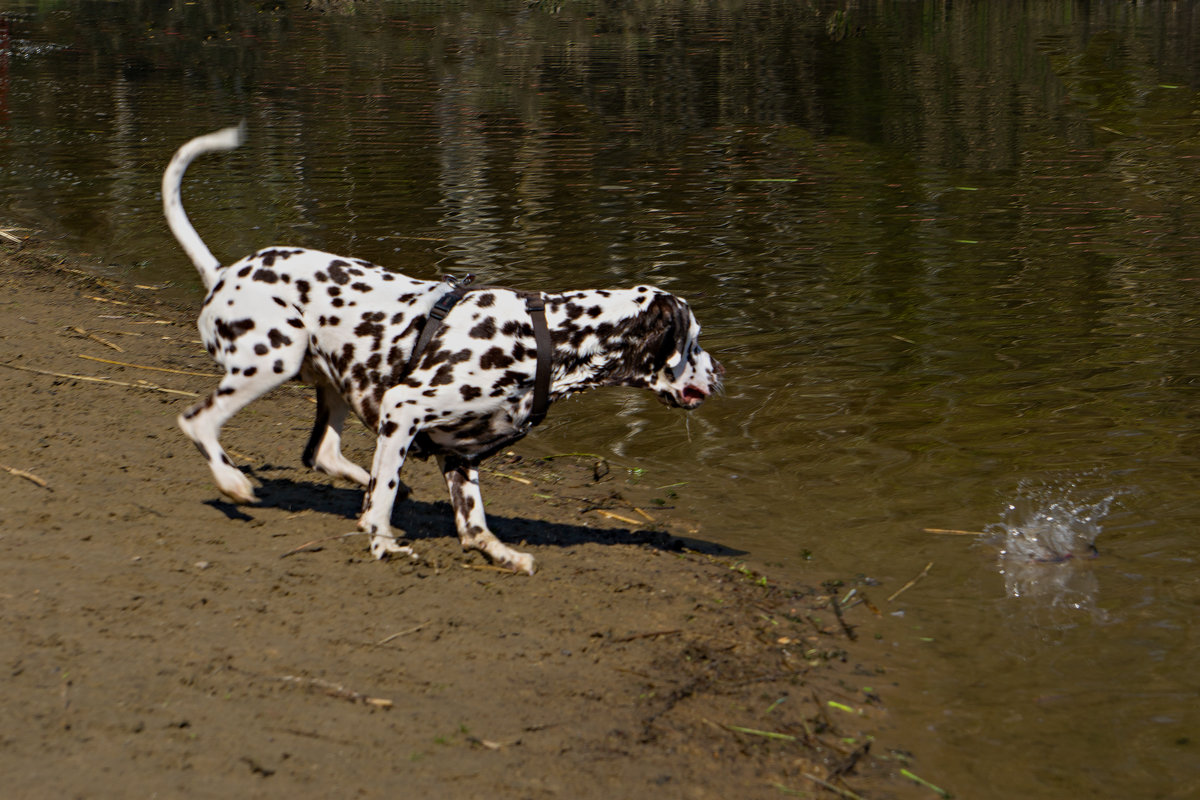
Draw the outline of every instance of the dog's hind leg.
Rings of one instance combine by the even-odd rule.
[[[463,548],[478,550],[496,564],[514,571],[533,575],[536,568],[534,558],[529,554],[517,551],[502,543],[488,528],[480,491],[478,468],[459,456],[439,456],[438,461],[448,488],[455,515],[456,525]]]
[[[193,406],[178,417],[178,425],[197,447],[208,463],[218,488],[236,502],[252,503],[256,500],[252,483],[242,472],[235,467],[219,443],[220,428],[235,414],[253,400],[287,381],[298,372],[304,353],[304,342],[297,348],[276,350],[274,360],[263,360],[256,365],[229,368],[216,390],[201,402]],[[255,344],[252,339],[247,345]]]
[[[312,378],[306,375],[304,379],[313,381],[317,394],[317,413],[313,429],[303,454],[303,463],[310,468],[366,486],[370,477],[367,471],[344,456],[341,451],[341,436],[345,420],[350,409],[347,403],[338,391],[323,378]]]

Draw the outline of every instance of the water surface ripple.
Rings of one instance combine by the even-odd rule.
[[[705,327],[705,344],[726,364],[728,393],[686,419],[640,394],[598,393],[559,405],[526,452],[600,452],[654,488],[700,536],[748,551],[786,576],[842,574],[882,610],[877,620],[862,610],[861,657],[886,671],[869,679],[891,710],[895,742],[911,742],[923,774],[966,798],[1189,797],[1200,793],[1200,714],[1196,700],[1200,466],[1198,423],[1200,106],[1197,9],[1187,3],[800,3],[616,4],[525,2],[137,4],[138,14],[117,13],[111,1],[69,0],[55,4],[10,3],[0,17],[0,223],[30,227],[94,256],[97,269],[138,283],[167,282],[199,300],[199,281],[163,225],[156,186],[169,153],[186,138],[246,118],[251,139],[240,152],[195,164],[184,189],[190,214],[216,254],[229,260],[273,242],[304,245],[365,257],[423,278],[472,271],[483,281],[550,289],[653,282],[690,298]],[[924,528],[1013,532],[1049,524],[1047,512],[1113,498],[1084,525],[1098,552],[1094,558],[1004,560],[1005,538],[930,534]],[[883,599],[931,562],[929,574],[890,604]]]

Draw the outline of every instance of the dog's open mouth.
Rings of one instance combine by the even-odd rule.
[[[686,409],[691,409],[700,405],[707,397],[708,393],[694,385],[688,384],[681,390],[679,398],[679,405]]]
[[[709,396],[708,392],[692,384],[688,384],[678,391],[673,390],[659,391],[658,396],[660,401],[669,406],[691,410],[697,408]]]

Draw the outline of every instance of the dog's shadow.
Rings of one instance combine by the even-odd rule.
[[[607,545],[627,544],[646,545],[665,551],[677,552],[686,549],[715,557],[742,556],[745,552],[704,540],[676,536],[661,530],[637,530],[622,528],[597,528],[525,517],[509,517],[488,513],[489,528],[505,543],[568,548],[587,543]],[[270,466],[254,473],[260,484],[258,492],[259,502],[253,506],[236,506],[224,499],[207,502],[232,520],[249,522],[254,519],[253,512],[259,508],[271,508],[293,513],[309,511],[350,520],[357,520],[362,504],[362,489],[294,479],[264,476],[263,472],[274,471]],[[409,541],[450,537],[457,539],[452,509],[448,500],[428,501],[409,497],[397,499],[391,521],[398,535]]]

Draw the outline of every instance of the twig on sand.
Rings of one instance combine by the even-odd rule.
[[[38,374],[66,379],[113,385],[131,388],[150,390],[192,397],[200,397],[197,393],[163,387],[148,382],[140,381],[136,383],[132,383],[99,377],[55,372],[28,367],[0,361],[0,366]]]
[[[787,741],[799,741],[798,737],[793,735],[727,724],[721,725],[728,730],[738,733],[757,736],[769,739]]]
[[[49,486],[48,482],[35,474],[19,469],[5,465],[0,464],[0,468],[12,475],[26,479],[49,491],[53,491]]]
[[[496,572],[507,575],[512,575],[516,574],[511,569],[490,564],[476,564],[460,563],[461,568],[482,571],[487,571]]]
[[[390,709],[394,704],[392,700],[368,696],[332,682],[317,678],[308,678],[300,676],[285,675],[275,678],[278,680],[307,688],[313,688],[318,689],[328,695],[353,702],[358,702],[378,708]]]
[[[629,635],[624,637],[613,639],[610,641],[613,643],[622,643],[645,638],[655,638],[661,636],[665,636],[681,634],[684,630],[680,629],[672,629],[668,630],[655,631]]]
[[[124,353],[126,349],[97,335],[89,332],[78,326],[71,326],[73,331],[119,352]]]
[[[534,482],[526,478],[489,468],[482,469],[489,474],[495,475],[525,485],[532,485]]]
[[[840,603],[835,596],[830,596],[829,605],[833,611],[841,628],[849,640],[853,641],[857,641],[857,636],[852,627],[845,621]]]
[[[426,620],[426,621],[412,627],[390,635],[375,643],[377,646],[381,646],[390,642],[398,638],[418,631],[427,625],[428,625],[431,620]]]
[[[627,524],[638,526],[644,525],[645,523],[635,519],[602,509],[592,509],[598,514],[607,518],[623,522]]]
[[[933,562],[929,562],[918,575],[909,581],[889,597],[886,599],[889,603],[905,591],[910,588],[926,576],[933,565]]]
[[[807,773],[800,773],[803,777],[819,785],[824,788],[850,800],[862,800],[861,796],[851,791],[841,788],[822,779]]]
[[[945,535],[980,536],[988,535],[985,532],[950,529],[930,528],[922,528],[923,532],[927,533]]]
[[[952,795],[944,789],[929,782],[906,769],[902,768],[900,774],[909,779],[933,791],[944,798],[950,798]]]
[[[180,370],[176,369],[151,366],[105,359],[82,354],[76,354],[78,357],[93,361],[112,365],[177,374],[184,375],[216,378],[221,376],[215,373]]]
[[[319,546],[327,542],[339,540],[355,536],[364,535],[358,531],[340,535],[332,536],[310,541],[296,547],[280,555],[280,559],[304,552],[316,552],[322,548]]]

